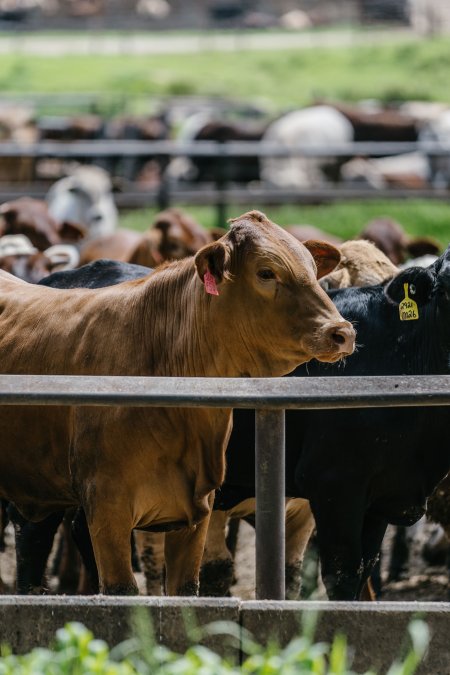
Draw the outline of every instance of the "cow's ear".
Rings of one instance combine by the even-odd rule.
[[[385,288],[386,298],[397,305],[405,299],[405,284],[407,284],[408,296],[417,303],[418,306],[422,306],[429,302],[432,295],[435,284],[436,278],[433,268],[411,267],[400,273],[389,282]]]
[[[336,247],[326,242],[313,240],[308,240],[303,242],[303,245],[310,251],[315,261],[317,268],[317,278],[319,279],[334,270],[341,260],[341,253]]]
[[[164,262],[164,259],[159,249],[160,247],[160,239],[149,235],[154,233],[150,233],[143,236],[140,242],[136,246],[129,257],[129,262],[133,264],[137,264],[148,267],[156,267]]]
[[[211,241],[216,241],[226,235],[228,231],[227,229],[220,227],[213,227],[208,230],[208,233],[210,237]]]
[[[86,236],[87,232],[86,228],[80,224],[67,221],[61,223],[58,232],[62,240],[74,242],[78,241]]]
[[[418,237],[409,240],[406,246],[408,253],[411,257],[415,258],[427,255],[433,255],[440,256],[441,248],[438,242],[434,239],[430,237]]]
[[[198,275],[203,282],[206,272],[212,274],[217,284],[230,277],[230,270],[231,256],[229,246],[221,241],[217,241],[202,247],[196,254],[194,259]]]

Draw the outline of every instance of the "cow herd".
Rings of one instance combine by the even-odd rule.
[[[52,189],[46,202],[27,199],[1,206],[3,236],[0,243],[0,324],[0,373],[14,374],[117,375],[238,377],[450,374],[450,247],[442,253],[431,239],[410,239],[398,223],[386,218],[371,222],[353,242],[327,241],[327,234],[305,225],[282,229],[257,210],[233,219],[227,231],[208,231],[178,208],[160,212],[144,234],[116,229],[108,201],[108,185],[94,180],[98,170],[88,166],[88,181],[67,181]],[[138,592],[131,562],[133,549],[145,574],[148,593],[228,595],[235,574],[233,556],[226,544],[227,527],[238,518],[255,519],[254,411],[243,410],[155,408],[8,407],[0,411],[0,495],[4,512],[16,527],[16,588],[19,593],[46,592],[45,570],[56,532],[62,522],[70,523],[83,566],[82,591],[122,594]],[[287,412],[286,419],[286,597],[299,597],[303,555],[315,530],[323,580],[330,599],[358,599],[371,574],[388,524],[410,525],[425,512],[426,501],[450,468],[445,422],[448,417],[445,407],[398,409]],[[42,274],[28,275],[26,260],[68,243],[78,254],[72,270],[49,265]],[[398,268],[410,255],[429,255],[426,263]],[[22,238],[20,253],[1,245],[6,238]],[[405,318],[405,299],[416,309]]]
[[[305,107],[274,114],[266,110],[247,109],[230,103],[220,109],[216,101],[191,104],[181,113],[172,103],[161,104],[158,112],[141,116],[122,115],[110,118],[89,114],[67,117],[35,118],[32,111],[18,107],[0,106],[0,140],[11,141],[23,146],[40,141],[67,142],[97,140],[151,141],[172,140],[180,145],[180,154],[170,160],[157,154],[118,156],[90,156],[90,162],[103,168],[125,185],[130,181],[146,188],[154,188],[167,181],[209,182],[219,180],[235,183],[263,182],[267,186],[289,189],[316,188],[338,180],[352,185],[361,184],[377,189],[394,186],[406,188],[447,187],[450,183],[450,167],[447,155],[432,155],[427,150],[427,143],[434,142],[445,146],[450,140],[450,111],[446,103],[407,102],[396,107],[387,107],[373,101],[350,105],[333,101],[317,101]],[[213,141],[221,144],[231,141],[252,141],[286,149],[288,156],[254,155],[248,153],[219,162],[216,156],[184,157],[181,146],[191,141]],[[63,174],[65,162],[46,158],[36,160],[27,156],[4,157],[0,171],[0,180],[7,182],[57,179]],[[405,154],[390,156],[389,151],[380,152],[378,157],[359,156],[308,156],[290,153],[295,145],[310,148],[335,147],[363,141],[391,143],[396,142],[417,144]]]

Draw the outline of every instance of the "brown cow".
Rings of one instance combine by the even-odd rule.
[[[339,246],[343,243],[343,239],[341,238],[326,232],[312,225],[288,225],[284,229],[297,239],[302,242],[312,239],[318,239],[322,241],[325,241],[335,246]]]
[[[370,221],[357,238],[371,240],[380,250],[384,252],[395,265],[399,265],[406,261],[407,257],[417,257],[429,254],[434,255],[438,255],[440,251],[440,247],[437,241],[429,237],[421,237],[413,238],[409,237],[400,224],[391,218],[386,217],[381,217]]]
[[[333,269],[341,254],[332,246],[319,242],[299,243],[259,212],[250,212],[234,220],[230,231],[221,239],[202,248],[196,256],[163,267],[147,277],[106,288],[63,290],[29,285],[4,272],[0,273],[0,372],[41,374],[258,377],[278,376],[292,371],[296,365],[312,358],[333,362],[354,351],[354,328],[343,320],[315,278]],[[81,503],[86,514],[99,573],[100,588],[103,593],[135,593],[137,589],[130,561],[130,532],[135,527],[183,528],[166,535],[165,547],[168,594],[190,594],[198,590],[198,576],[214,491],[224,478],[224,450],[230,432],[231,409],[166,408],[66,407],[19,406],[0,410],[0,496],[13,502],[25,518],[38,522],[54,511]]]
[[[80,266],[100,259],[110,259],[125,262],[129,261],[135,249],[142,240],[143,234],[136,231],[122,228],[113,233],[95,238],[84,243],[80,250]],[[151,267],[156,266],[153,264],[147,266]]]
[[[360,240],[350,240],[340,245],[341,260],[335,270],[321,278],[320,283],[324,288],[341,288],[353,286],[366,286],[381,283],[396,275],[399,271],[381,251],[368,241]],[[228,593],[227,579],[223,571],[233,565],[233,556],[229,549],[226,539],[226,529],[232,519],[255,516],[255,498],[247,498],[228,511],[214,510],[210,520],[202,566],[202,571],[206,585],[206,594],[220,595]],[[285,548],[286,564],[286,599],[298,599],[301,582],[301,567],[306,548],[315,526],[314,520],[308,500],[299,498],[286,499],[286,544]],[[146,578],[148,594],[158,594],[158,588],[161,584],[161,556],[157,534],[139,533],[136,539]],[[150,547],[154,553],[153,560],[149,553]],[[159,552],[159,559],[154,558]]]
[[[85,236],[86,231],[82,226],[72,222],[58,222],[50,215],[46,201],[26,197],[4,203],[0,207],[0,236],[12,234],[24,234],[38,250],[44,250],[51,246],[65,242],[77,242]]]
[[[207,230],[186,213],[177,208],[170,208],[158,214],[150,230],[144,234],[141,241],[131,255],[129,261],[131,263],[152,267],[162,261],[169,260],[178,260],[194,254],[204,245],[211,242],[212,238]]]
[[[157,214],[154,221],[148,231],[142,234],[131,230],[122,229],[111,235],[98,238],[86,243],[81,250],[80,265],[88,263],[101,258],[107,258],[154,268],[167,260],[179,260],[194,254],[204,245],[216,239],[215,230],[207,230],[186,213],[179,209],[170,208]],[[225,230],[219,234],[224,235]]]

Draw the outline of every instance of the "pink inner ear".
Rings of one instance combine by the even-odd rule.
[[[205,289],[208,294],[215,295],[219,295],[218,289],[217,288],[215,279],[211,272],[208,269],[204,275],[204,281]]]

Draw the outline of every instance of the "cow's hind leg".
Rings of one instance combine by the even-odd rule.
[[[198,595],[199,589],[199,579],[200,567],[204,550],[210,514],[193,528],[167,533],[165,539],[166,586],[167,595]]]
[[[64,516],[64,511],[56,512],[38,523],[27,521],[11,503],[9,509],[9,516],[15,527],[16,550],[17,578],[16,586],[18,594],[41,593],[46,592],[45,571],[49,555],[52,548],[56,532]]]
[[[135,530],[134,534],[135,538],[136,549],[139,561],[146,580],[146,589],[147,595],[154,596],[162,596],[162,591],[164,564],[164,549],[165,533],[150,532]]]
[[[73,519],[71,526],[71,534],[80,554],[82,561],[79,583],[76,593],[83,594],[94,594],[99,592],[99,584],[98,573],[91,539],[85,513],[82,508],[78,508]]]
[[[286,599],[296,600],[299,599],[301,587],[301,573],[304,553],[315,526],[314,518],[308,501],[303,499],[292,499],[287,502],[286,511],[286,542],[285,593]]]
[[[229,550],[226,541],[226,532],[228,517],[228,512],[217,510],[212,512],[207,534],[206,542],[200,574],[200,595],[205,596],[221,597],[229,595],[234,578],[234,564],[232,555]]]

